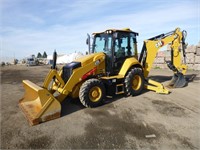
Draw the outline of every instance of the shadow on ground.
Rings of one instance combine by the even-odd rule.
[[[157,75],[153,76],[149,76],[149,79],[155,80],[155,81],[159,82],[163,83],[161,82],[170,81],[172,78],[172,76],[166,76]],[[185,78],[187,82],[192,82],[196,80],[200,80],[200,77],[197,77],[198,74],[189,74],[185,75]]]
[[[67,97],[62,103],[61,116],[69,115],[70,114],[83,109],[85,108],[81,103],[79,99],[77,98],[78,99],[73,99],[69,97]],[[151,79],[161,83],[163,82],[170,81],[172,78],[172,76],[163,76],[158,75],[154,76],[150,76],[149,79]],[[103,105],[109,104],[119,100],[122,100],[120,99],[127,97],[123,94],[121,95],[117,95],[112,98],[106,98],[104,103]],[[195,80],[200,80],[200,77],[197,77],[198,74],[189,74],[185,76],[187,82],[190,83],[188,82],[193,82]],[[145,89],[144,89],[142,93],[142,94],[150,91]]]
[[[62,117],[66,115],[68,115],[77,111],[81,110],[85,108],[82,104],[78,98],[77,99],[73,99],[69,97],[67,97],[61,104],[62,109],[61,110],[61,115]],[[112,97],[114,98],[106,98],[103,105],[106,105],[118,100],[119,100],[125,97],[124,95],[118,95],[116,96]]]
[[[63,116],[68,115],[74,112],[81,110],[85,108],[81,103],[79,99],[73,99],[69,97],[67,97],[61,104],[62,109],[61,110],[61,116]]]

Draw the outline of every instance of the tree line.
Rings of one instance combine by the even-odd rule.
[[[47,54],[44,50],[43,56],[40,52],[38,52],[37,57],[38,58],[47,58]]]

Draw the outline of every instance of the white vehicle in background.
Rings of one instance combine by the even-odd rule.
[[[36,58],[32,56],[32,57],[27,58],[26,61],[26,65],[29,66],[34,66],[39,64],[37,58]]]

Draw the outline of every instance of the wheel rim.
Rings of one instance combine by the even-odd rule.
[[[100,89],[98,86],[94,86],[96,87],[91,88],[89,92],[89,97],[92,102],[95,102],[99,101],[102,95],[101,87]]]
[[[134,90],[138,90],[141,86],[142,80],[140,76],[139,75],[135,75],[133,78],[132,85],[132,87]]]

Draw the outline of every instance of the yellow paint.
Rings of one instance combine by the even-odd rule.
[[[98,61],[100,62],[98,63],[105,63],[105,54],[103,53],[96,53],[91,55],[94,57],[91,57],[79,59],[80,62],[81,60],[82,65],[83,66],[75,69],[74,69],[72,74],[68,81],[63,88],[63,92],[61,93],[66,94],[69,92],[72,92],[72,90],[74,86],[75,85],[81,81],[81,77],[95,67],[96,67],[95,62]],[[87,63],[83,62],[86,61]],[[90,61],[87,60],[89,59]],[[96,72],[95,73],[96,75]]]
[[[148,80],[148,84],[145,85],[145,88],[149,90],[155,91],[156,93],[163,94],[168,94],[171,92],[160,83],[150,79]]]
[[[141,77],[139,75],[135,75],[133,78],[132,88],[135,90],[137,90],[141,87],[142,81]]]
[[[87,55],[76,60],[77,62],[81,62],[82,67],[81,67],[74,69],[72,74],[67,83],[65,84],[61,77],[62,76],[58,74],[56,70],[51,70],[47,76],[44,83],[43,87],[47,88],[53,77],[53,76],[57,76],[56,77],[61,84],[58,88],[56,84],[54,84],[53,89],[57,91],[62,94],[66,95],[67,96],[69,94],[75,89],[76,90],[72,93],[73,97],[76,97],[77,95],[80,87],[75,87],[77,86],[81,86],[77,84],[81,81],[81,77],[95,67],[98,67],[98,69],[103,71],[104,74],[105,70],[105,54],[103,53],[94,53],[96,54]],[[97,74],[97,71],[94,73]],[[60,99],[61,101],[64,99]]]
[[[108,29],[105,31],[101,32],[97,32],[93,33],[93,35],[97,34],[101,34],[106,32],[106,31],[119,32],[134,32],[129,28],[126,28],[122,29]]]
[[[25,89],[25,93],[23,97],[20,101],[19,104],[22,109],[25,113],[24,113],[30,122],[31,125],[33,125],[35,120],[37,119],[39,122],[43,122],[47,118],[50,116],[52,116],[55,114],[60,114],[61,108],[60,102],[58,102],[56,98],[47,90],[42,88],[27,80],[23,80],[24,87]]]
[[[132,57],[133,58],[127,58],[124,63],[119,73],[119,75],[123,76],[124,78],[127,72],[132,66],[137,65],[141,66],[141,65],[136,58]]]
[[[116,75],[114,76],[104,76],[100,78],[103,79],[107,79],[105,80],[116,79],[121,79],[125,77],[122,75]]]
[[[102,92],[100,88],[98,86],[94,86],[94,87],[90,89],[89,94],[89,99],[93,102],[98,102],[102,96]]]
[[[74,87],[71,93],[70,94],[71,97],[74,98],[78,98],[79,96],[79,94],[80,88],[83,82],[81,82],[76,85]]]
[[[173,34],[160,39],[161,40],[148,40],[144,41],[145,46],[146,44],[147,54],[146,63],[144,69],[144,77],[146,78],[148,75],[151,69],[157,53],[161,47],[162,47],[172,42],[171,47],[173,50],[173,56],[174,54],[173,61],[174,65],[178,70],[180,72],[184,74],[186,73],[187,67],[185,64],[182,64],[181,59],[182,54],[179,50],[180,46],[181,48],[182,32],[181,33],[180,28],[176,28],[176,29]],[[159,46],[160,41],[161,42],[163,42],[161,46]]]

